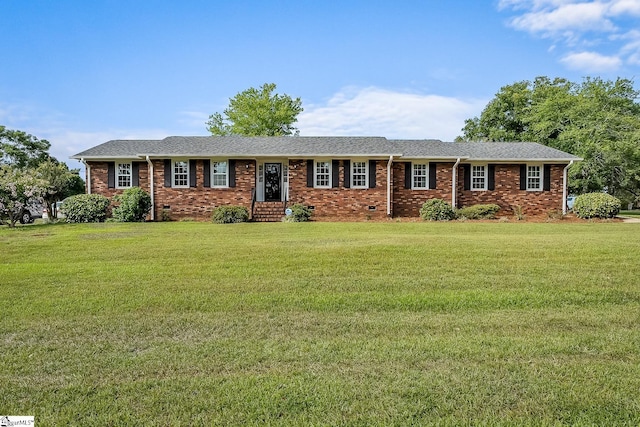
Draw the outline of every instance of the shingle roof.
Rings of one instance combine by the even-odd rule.
[[[112,140],[96,146],[75,155],[71,158],[88,160],[109,159],[131,159],[149,157],[180,157],[197,158],[218,157],[241,158],[276,157],[300,158],[323,157],[401,157],[409,159],[455,159],[485,161],[521,161],[530,160],[567,162],[571,160],[582,160],[578,157],[537,143],[520,142],[508,143],[464,143],[444,142],[437,140],[389,140],[383,137],[254,137],[232,136],[173,136],[160,140]]]

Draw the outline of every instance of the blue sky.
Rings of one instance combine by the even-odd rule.
[[[452,140],[459,134],[465,119],[478,115],[501,86],[538,76],[563,77],[578,82],[585,76],[635,79],[640,70],[640,0],[497,0],[493,1],[377,0],[312,1],[308,0],[219,1],[215,0],[0,0],[0,124],[12,129],[20,129],[52,142],[52,154],[75,168],[80,165],[67,157],[109,139],[132,138],[151,139],[174,135],[207,135],[204,123],[210,114],[225,109],[230,97],[247,88],[276,82],[278,92],[301,98],[304,109],[297,125],[302,135],[373,135],[394,138],[429,138]]]

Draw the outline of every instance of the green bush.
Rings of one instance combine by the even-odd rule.
[[[305,222],[309,220],[313,212],[306,206],[300,203],[296,203],[289,207],[292,212],[290,216],[286,217],[286,220],[292,222]]]
[[[431,199],[424,203],[420,210],[420,217],[425,220],[436,221],[446,221],[451,220],[455,218],[455,212],[450,204],[441,199]]]
[[[107,197],[96,194],[80,194],[65,199],[64,204],[64,211],[67,222],[72,223],[101,222],[105,221],[110,201]]]
[[[212,218],[213,222],[218,224],[237,223],[244,222],[248,221],[249,217],[249,213],[247,208],[243,206],[234,206],[231,205],[227,206],[220,206],[214,209]]]
[[[496,213],[500,210],[500,206],[496,204],[479,204],[462,208],[457,210],[456,214],[458,218],[475,219],[495,219]]]
[[[578,196],[576,199],[573,208],[573,212],[580,218],[586,219],[593,218],[613,218],[618,214],[621,208],[621,201],[615,197],[605,193],[588,193]]]
[[[139,187],[134,187],[127,189],[120,195],[114,196],[114,201],[119,202],[119,206],[113,210],[113,216],[117,221],[124,222],[140,222],[144,221],[146,216],[151,210],[151,199],[150,195]]]

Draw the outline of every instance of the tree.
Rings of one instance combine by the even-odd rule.
[[[0,125],[0,164],[9,164],[19,168],[33,168],[50,157],[48,151],[50,147],[50,143],[46,140],[37,138],[22,131],[16,130],[10,130],[5,127]]]
[[[579,193],[602,191],[630,200],[640,200],[640,105],[636,102],[640,93],[634,89],[632,80],[605,81],[599,78],[586,78],[579,84],[560,78],[537,77],[533,82],[525,81],[502,87],[478,117],[466,120],[462,136],[456,140],[495,141],[533,141],[583,157],[584,161],[573,166],[570,171],[570,190]]]
[[[10,227],[14,227],[19,218],[22,211],[28,204],[38,201],[45,190],[46,184],[41,180],[35,177],[34,173],[5,165],[0,165],[0,218],[7,218]]]
[[[55,203],[70,196],[85,193],[84,182],[79,176],[77,170],[70,170],[66,164],[51,158],[37,166],[35,172],[36,176],[41,179],[45,186],[45,191],[42,195],[49,218],[57,218],[57,213],[55,209]]]
[[[217,112],[211,115],[206,123],[208,130],[214,135],[276,136],[291,135],[299,131],[292,125],[297,121],[298,114],[303,111],[300,98],[293,99],[287,95],[271,94],[276,90],[276,85],[266,83],[258,89],[251,88],[239,93],[234,97],[230,99],[229,106],[221,114]]]

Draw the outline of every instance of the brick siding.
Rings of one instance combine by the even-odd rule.
[[[376,160],[376,188],[357,189],[344,187],[344,161],[339,161],[339,180],[337,188],[319,189],[307,187],[307,161],[302,159],[289,160],[289,204],[298,203],[315,207],[313,219],[346,220],[381,219],[387,217],[387,160]],[[196,160],[196,188],[164,188],[164,161],[156,158],[153,162],[154,172],[154,211],[156,220],[162,220],[163,210],[173,219],[190,218],[201,220],[210,220],[214,208],[223,205],[238,205],[251,208],[251,191],[256,185],[256,162],[252,160],[235,160],[236,186],[231,188],[204,188],[204,160]],[[514,206],[521,206],[525,215],[541,215],[553,210],[562,210],[562,182],[564,165],[551,165],[551,191],[520,191],[520,164],[495,164],[495,189],[491,191],[476,191],[464,190],[464,167],[459,165],[457,175],[457,205],[461,207],[484,203],[495,203],[501,206],[500,215],[512,215]],[[405,189],[405,162],[394,162],[392,169],[392,216],[397,217],[418,217],[421,204],[432,198],[439,198],[451,203],[451,191],[453,162],[436,162],[436,188],[421,190]],[[91,192],[111,198],[122,193],[122,189],[108,188],[108,162],[89,162],[91,179]],[[144,161],[139,163],[139,186],[150,193],[148,166]]]

